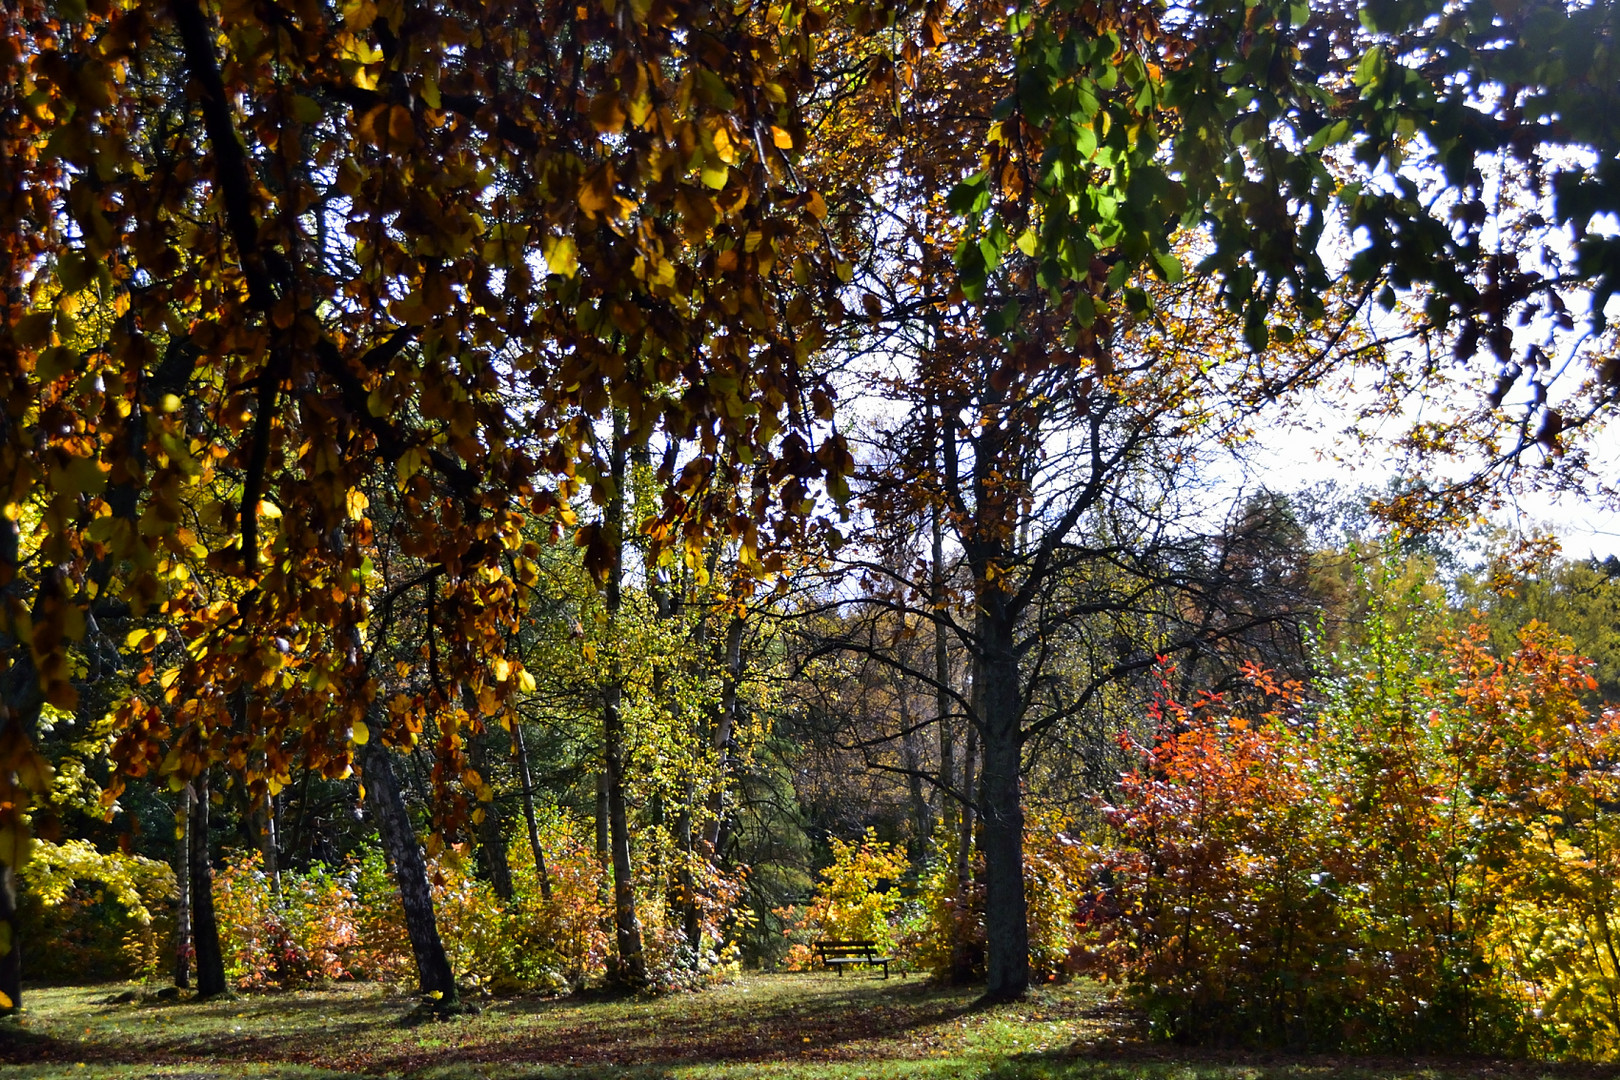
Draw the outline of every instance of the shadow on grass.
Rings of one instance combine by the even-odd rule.
[[[1506,1060],[1467,1056],[1393,1056],[1233,1050],[1132,1042],[1107,1046],[1081,1045],[1066,1051],[1018,1054],[990,1064],[981,1080],[1246,1080],[1442,1080],[1446,1078],[1498,1078],[1502,1080],[1614,1080],[1619,1075],[1614,1065]]]
[[[368,1060],[376,1071],[408,1073],[426,1067],[525,1065],[537,1067],[611,1070],[612,1076],[663,1075],[669,1068],[703,1064],[720,1066],[796,1059],[817,1062],[859,1059],[870,1054],[872,1041],[899,1039],[916,1030],[959,1019],[975,1009],[962,992],[943,991],[916,983],[896,984],[843,987],[798,1000],[781,997],[752,1002],[737,994],[709,1001],[707,1008],[693,1009],[691,1000],[654,999],[595,1022],[566,1022],[598,1002],[573,999],[515,1002],[493,1007],[485,1016],[493,1023],[513,1014],[560,1020],[557,1026],[503,1031],[497,1038],[476,1041],[451,1038],[431,1047],[396,1046],[374,1052]]]

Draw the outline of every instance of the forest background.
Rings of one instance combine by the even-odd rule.
[[[1467,1048],[1608,1057],[1620,1038],[1620,952],[1609,925],[1615,853],[1614,563],[1560,562],[1545,543],[1488,537],[1474,559],[1455,555],[1457,531],[1529,486],[1613,500],[1592,453],[1620,381],[1605,314],[1617,266],[1612,8],[1493,4],[736,4],[202,4],[97,2],[8,7],[4,50],[4,530],[0,532],[0,1004],[19,1004],[27,940],[59,929],[79,970],[122,963],[200,990],[343,977],[408,979],[446,1013],[467,989],[694,988],[745,963],[803,963],[814,936],[870,937],[941,978],[983,980],[991,1000],[1082,971],[1122,980],[1162,1035],[1366,1047],[1405,1047],[1438,1031]],[[1232,490],[1230,462],[1307,398],[1337,400],[1366,454],[1393,454],[1405,479],[1383,492]]]

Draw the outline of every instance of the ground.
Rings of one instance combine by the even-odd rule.
[[[606,1080],[802,1078],[806,1080],[1354,1080],[1429,1080],[1473,1075],[1523,1080],[1550,1072],[1541,1067],[1480,1062],[1421,1062],[1199,1054],[1141,1046],[1095,984],[1040,989],[1026,1003],[977,1009],[971,992],[855,973],[848,975],[757,975],[707,992],[663,997],[493,1001],[477,1016],[410,1025],[400,1022],[413,1002],[369,985],[344,985],[295,993],[255,995],[203,1004],[132,1000],[127,986],[31,988],[23,1015],[0,1023],[0,1078],[145,1080],[344,1080],[355,1077],[396,1077],[414,1080]]]

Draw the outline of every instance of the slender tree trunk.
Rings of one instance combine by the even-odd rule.
[[[410,823],[408,812],[387,750],[374,738],[358,750],[368,809],[376,819],[386,855],[400,893],[407,931],[418,969],[420,989],[423,994],[441,993],[441,1004],[454,1004],[458,995],[453,973],[438,931],[425,859]]]
[[[0,673],[0,734],[19,736],[31,742],[36,737],[43,698],[30,648],[0,624],[0,655],[12,659],[9,668]],[[12,866],[0,861],[0,994],[4,994],[9,1006],[0,1003],[0,1013],[22,1006],[22,930],[17,918],[16,874]],[[0,612],[9,615],[11,606],[22,604],[21,583],[17,577],[20,560],[20,531],[16,522],[0,514]],[[23,815],[27,808],[27,793],[7,784],[7,801],[0,819],[0,828],[20,837],[25,826]],[[41,586],[33,601],[33,619],[41,615],[46,590]],[[0,434],[5,430],[6,418],[0,410]]]
[[[992,588],[980,602],[979,635],[984,651],[981,667],[983,682],[979,688],[983,734],[983,758],[979,801],[983,816],[981,828],[986,874],[985,920],[986,931],[987,997],[992,1000],[1011,1000],[1021,996],[1029,986],[1027,907],[1023,859],[1023,817],[1021,799],[1021,700],[1017,662],[1011,646],[1011,628],[1001,609],[1001,594]]]
[[[707,804],[707,818],[704,824],[703,838],[710,853],[717,857],[721,843],[722,821],[725,815],[724,806],[725,776],[728,768],[729,748],[733,736],[739,705],[739,687],[742,669],[741,646],[745,625],[743,618],[734,615],[727,626],[721,704],[712,735],[712,747],[716,754],[717,778]]]
[[[946,610],[944,579],[944,554],[942,508],[937,503],[932,508],[931,523],[932,559],[930,589],[932,606],[935,616],[933,639],[935,677],[935,712],[938,729],[940,779],[944,790],[941,800],[941,817],[948,833],[956,832],[959,807],[949,791],[956,785],[955,742],[949,719],[951,711],[948,644],[943,623]]]
[[[697,884],[693,869],[694,860],[698,858],[690,808],[693,800],[689,785],[686,796],[686,805],[677,819],[676,830],[677,843],[683,858],[678,878],[681,892],[680,907],[684,937],[695,953],[701,948],[702,930],[701,914],[697,900]]]
[[[967,922],[972,905],[972,860],[976,819],[976,785],[977,727],[971,723],[967,727],[966,743],[962,766],[962,799],[957,827],[955,876],[957,881],[955,938],[952,944],[952,983],[965,985],[974,979],[974,956],[968,936]]]
[[[174,962],[174,986],[183,989],[190,988],[191,944],[191,878],[189,848],[193,790],[189,783],[179,794],[180,811],[177,816],[176,841],[174,856],[178,898],[177,902]]]
[[[604,728],[607,756],[606,787],[613,884],[615,938],[619,963],[616,979],[628,986],[640,987],[647,981],[636,903],[625,791],[625,755],[623,722],[618,710],[620,693],[615,689],[604,709]]]
[[[223,955],[212,895],[213,878],[210,827],[211,799],[208,778],[205,772],[194,780],[190,819],[188,825],[193,947],[196,963],[197,996],[203,999],[228,992]]]
[[[528,835],[542,898],[549,901],[553,895],[543,848],[540,839],[534,800],[533,785],[521,722],[513,721],[513,739],[522,788],[523,806]]]
[[[497,897],[504,902],[512,901],[514,894],[504,830],[498,804],[493,800],[479,805],[484,814],[477,826],[479,867]],[[491,783],[488,744],[490,735],[472,736],[470,750],[470,763],[487,788]]]
[[[614,978],[623,985],[640,988],[647,980],[636,903],[627,809],[625,800],[627,747],[622,713],[623,677],[617,642],[610,645],[608,678],[603,697],[604,777],[609,844],[613,874],[614,923],[618,962]],[[613,492],[605,509],[604,525],[617,554],[604,586],[604,605],[610,632],[616,632],[621,604],[627,452],[623,413],[615,413],[611,462]]]
[[[267,793],[263,801],[252,810],[251,816],[262,856],[264,872],[271,882],[273,894],[279,903],[282,894],[279,859],[278,825],[273,796]]]
[[[923,784],[924,754],[918,731],[914,727],[909,695],[903,682],[896,686],[902,729],[901,747],[902,765],[906,769],[915,837],[912,853],[913,858],[920,861],[925,855],[932,830],[932,810],[928,803]]]
[[[17,920],[16,881],[14,872],[10,866],[0,862],[0,933],[4,933],[7,939],[5,952],[0,955],[0,991],[10,1003],[9,1007],[0,1004],[0,1014],[19,1008],[22,1002],[21,973],[21,943]]]
[[[595,848],[598,860],[602,867],[605,875],[610,873],[611,865],[611,851],[607,789],[607,775],[605,771],[596,775],[596,794],[594,818],[595,834]],[[610,894],[610,885],[606,886]]]

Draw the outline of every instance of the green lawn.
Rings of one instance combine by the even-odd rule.
[[[487,1003],[481,1015],[406,1027],[399,1021],[413,1002],[362,984],[209,1003],[107,1003],[119,986],[33,989],[21,1017],[0,1024],[0,1076],[44,1080],[93,1077],[216,1080],[239,1077],[305,1080],[384,1076],[431,1080],[535,1080],[585,1077],[706,1080],[754,1078],[1052,1080],[1387,1080],[1491,1075],[1529,1078],[1554,1071],[1534,1066],[1471,1062],[1423,1063],[1184,1053],[1134,1044],[1094,985],[1043,989],[1017,1005],[975,1010],[972,991],[933,988],[915,979],[817,975],[757,975],[706,993],[651,999],[512,1000]]]

